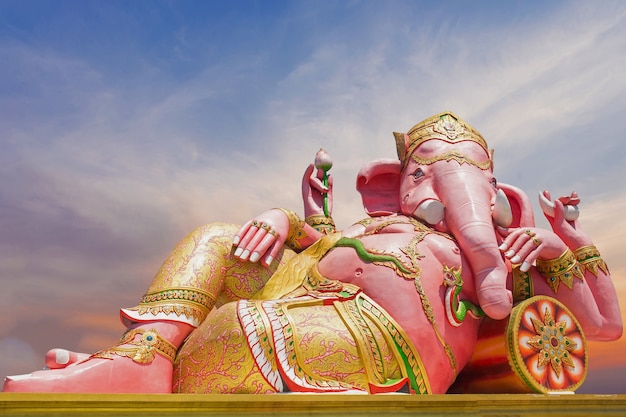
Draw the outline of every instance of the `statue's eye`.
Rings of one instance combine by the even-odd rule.
[[[424,174],[421,168],[417,168],[413,174],[411,174],[416,180],[424,176]]]
[[[497,188],[497,182],[496,178],[491,178],[490,182],[494,188]]]

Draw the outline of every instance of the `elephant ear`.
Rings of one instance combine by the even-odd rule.
[[[367,214],[373,217],[392,214],[400,212],[399,190],[400,180],[401,164],[399,160],[389,159],[378,159],[368,163],[361,168],[357,176],[356,187],[362,197],[363,205]]]
[[[510,227],[534,227],[535,225],[534,216],[531,202],[526,193],[520,189],[511,185],[500,183],[498,183],[498,188],[503,191],[509,202],[511,208],[513,220]]]

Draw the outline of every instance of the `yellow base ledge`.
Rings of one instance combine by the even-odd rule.
[[[153,394],[33,394],[0,393],[0,416],[70,416],[74,415],[107,416],[186,416],[369,416],[406,416],[410,415],[429,416],[536,416],[540,415],[563,416],[626,415],[626,395],[551,395],[529,394],[433,395],[422,396],[394,394],[381,395],[303,394],[256,395],[204,395],[182,394],[157,395]]]

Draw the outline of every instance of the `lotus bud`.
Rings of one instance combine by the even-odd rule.
[[[333,164],[332,160],[330,156],[324,149],[320,148],[320,150],[316,153],[315,160],[314,164],[317,169],[321,169],[325,172],[331,169]]]
[[[320,150],[316,153],[315,160],[314,164],[316,168],[323,171],[323,177],[322,181],[325,188],[328,189],[328,176],[327,171],[331,169],[333,164],[330,156],[324,149],[320,148]],[[329,210],[328,195],[326,192],[323,196],[323,208],[324,214],[327,218],[330,215]]]

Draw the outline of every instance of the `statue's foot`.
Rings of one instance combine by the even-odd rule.
[[[45,360],[45,364],[48,369],[61,369],[74,364],[79,363],[89,358],[91,356],[88,354],[75,352],[64,349],[59,348],[55,348],[48,351]]]
[[[119,345],[92,355],[86,360],[62,368],[34,372],[30,374],[6,377],[3,392],[59,392],[82,393],[171,393],[172,386],[173,361],[177,348],[154,329],[137,328],[128,331],[123,337]]]
[[[5,377],[3,392],[57,392],[80,393],[171,393],[172,365],[167,359],[159,357],[149,364],[139,364],[126,357],[116,357],[111,359],[93,358],[66,368],[38,371],[29,374]]]

